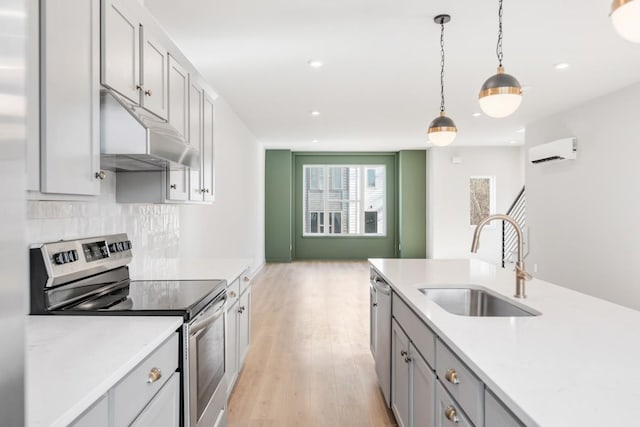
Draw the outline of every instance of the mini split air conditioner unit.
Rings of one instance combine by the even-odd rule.
[[[573,137],[561,139],[551,142],[535,146],[529,149],[529,159],[531,163],[536,164],[546,162],[561,160],[573,160],[577,158],[577,138]]]

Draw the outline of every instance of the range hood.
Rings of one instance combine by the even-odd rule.
[[[105,88],[101,90],[100,96],[101,140],[101,168],[106,170],[119,171],[140,171],[179,170],[187,167],[199,170],[200,160],[200,154],[198,149],[188,144],[184,137],[170,124],[124,98],[111,90]]]

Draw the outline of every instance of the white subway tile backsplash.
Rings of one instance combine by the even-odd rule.
[[[107,178],[103,181],[100,196],[90,201],[27,201],[27,230],[29,243],[40,243],[66,239],[82,238],[106,234],[126,232],[133,244],[133,260],[130,267],[132,277],[162,278],[178,268],[176,259],[179,255],[179,216],[178,205],[120,204],[115,202],[115,174],[107,171]]]

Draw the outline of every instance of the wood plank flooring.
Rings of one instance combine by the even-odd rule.
[[[229,427],[298,426],[395,426],[395,420],[386,407],[376,379],[373,360],[369,348],[369,309],[368,264],[364,262],[319,262],[269,264],[253,279],[252,298],[252,342],[250,351],[229,402]]]

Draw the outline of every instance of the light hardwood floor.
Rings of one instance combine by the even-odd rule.
[[[368,264],[364,262],[297,262],[289,264],[268,264],[253,281],[252,296],[252,344],[243,370],[229,401],[229,427],[276,426],[395,426],[395,420],[386,408],[376,380],[373,360],[369,348],[369,307]]]

